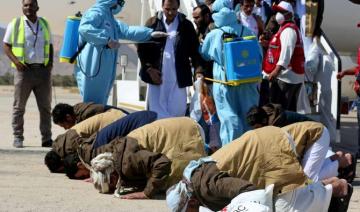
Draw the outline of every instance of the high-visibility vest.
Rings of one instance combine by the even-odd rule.
[[[12,25],[13,29],[11,36],[12,46],[12,51],[13,53],[21,63],[25,64],[25,30],[24,17],[22,16],[23,17],[13,19],[12,21]],[[47,65],[49,61],[50,47],[50,32],[49,28],[48,23],[45,19],[40,17],[38,20],[43,33],[45,42],[44,45],[44,63],[45,67]],[[14,63],[11,63],[11,66],[15,68],[16,67]]]

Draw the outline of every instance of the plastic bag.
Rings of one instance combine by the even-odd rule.
[[[201,87],[200,97],[201,105],[202,115],[205,121],[208,125],[213,125],[219,122],[219,121],[216,110],[215,103],[212,97],[209,93],[209,90],[206,84],[202,82]]]
[[[239,194],[239,195],[232,200],[230,204],[220,211],[223,212],[247,211],[250,212],[272,212],[273,210],[273,192],[274,184],[271,184],[264,189],[247,192]]]
[[[201,107],[200,96],[203,78],[198,78],[197,79],[194,83],[194,92],[193,96],[191,100],[190,107],[190,117],[198,122],[201,119],[202,115],[202,111]]]
[[[239,211],[248,212],[272,212],[273,210],[273,192],[274,184],[271,184],[264,189],[258,190],[242,193],[235,197],[231,202],[231,203],[221,210],[221,212],[241,212]],[[200,207],[199,211],[202,212],[212,212],[208,208]]]
[[[314,77],[316,74],[319,68],[320,61],[320,57],[322,53],[321,47],[320,47],[318,39],[314,39],[311,45],[307,54],[305,65],[306,79],[307,77],[306,81],[310,81],[312,82],[314,81]]]

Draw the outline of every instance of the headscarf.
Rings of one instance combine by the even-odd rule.
[[[101,154],[97,156],[93,159],[91,161],[91,168],[90,173],[91,171],[91,177],[93,181],[95,188],[101,192],[99,193],[107,193],[109,192],[110,176],[111,174],[114,170],[114,163],[112,155],[112,153],[107,152]]]

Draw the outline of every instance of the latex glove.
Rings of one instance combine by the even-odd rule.
[[[120,48],[120,43],[119,42],[114,40],[110,40],[107,45],[110,49],[116,49]]]
[[[167,37],[168,35],[168,33],[163,32],[159,31],[155,31],[151,33],[151,37],[154,38],[158,38]]]

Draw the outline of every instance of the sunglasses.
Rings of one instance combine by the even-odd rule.
[[[117,0],[117,4],[121,7],[123,7],[125,3],[125,0]]]

